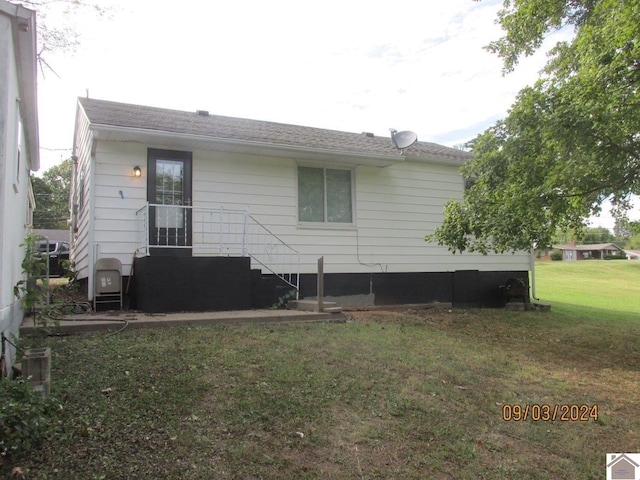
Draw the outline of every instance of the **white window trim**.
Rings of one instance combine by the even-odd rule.
[[[299,191],[298,189],[299,181],[298,177],[299,167],[320,168],[324,169],[347,170],[351,172],[351,194],[352,216],[352,222],[348,223],[344,222],[305,222],[297,221],[297,227],[301,229],[345,230],[356,230],[357,226],[356,187],[356,167],[339,164],[314,163],[304,162],[296,162],[295,167],[296,211],[296,219],[298,219],[299,203]],[[326,190],[326,183],[325,185],[324,206],[326,214],[327,205]]]

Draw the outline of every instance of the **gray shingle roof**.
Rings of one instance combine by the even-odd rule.
[[[215,115],[204,116],[196,113],[85,98],[78,99],[90,122],[95,125],[113,126],[179,134],[197,135],[214,139],[226,139],[292,147],[313,148],[348,153],[387,156],[397,156],[398,152],[391,144],[390,137],[373,137],[362,134],[278,123]],[[455,164],[471,159],[470,153],[433,143],[420,141],[404,151],[406,156],[413,156],[440,161],[449,161]]]
[[[614,243],[601,243],[599,244],[595,244],[573,245],[554,245],[554,249],[555,248],[562,250],[592,251],[599,250],[613,249],[618,250],[623,250]]]

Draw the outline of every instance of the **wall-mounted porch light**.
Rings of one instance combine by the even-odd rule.
[[[142,173],[141,170],[142,169],[138,166],[135,166],[133,169],[134,176],[136,177],[140,177]]]

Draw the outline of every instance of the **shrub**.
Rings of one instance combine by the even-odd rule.
[[[562,251],[558,250],[559,249],[555,249],[550,253],[550,257],[552,261],[562,261],[563,259],[563,255]]]
[[[288,306],[289,301],[295,299],[296,297],[296,290],[292,290],[283,296],[279,298],[278,302],[274,304],[271,308],[274,309],[286,309]]]
[[[53,415],[56,410],[61,408],[61,403],[53,397],[43,398],[41,394],[21,379],[13,381],[3,378],[0,382],[0,455],[8,457],[17,454],[24,454],[37,447],[50,436],[53,431]]]
[[[49,287],[48,280],[45,275],[46,273],[46,265],[42,255],[38,251],[37,242],[40,237],[32,233],[28,233],[23,244],[19,246],[24,247],[25,253],[21,266],[26,278],[17,282],[14,288],[14,295],[21,300],[23,308],[31,315],[34,320],[34,326],[37,326],[37,306],[45,303],[48,295]]]
[[[606,255],[604,256],[604,260],[626,260],[627,258],[625,254],[615,254],[613,255]]]

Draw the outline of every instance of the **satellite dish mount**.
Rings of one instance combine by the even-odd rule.
[[[394,129],[390,129],[391,135],[391,140],[393,147],[399,150],[402,155],[405,149],[413,145],[417,140],[417,134],[411,131],[404,131],[398,132]]]

